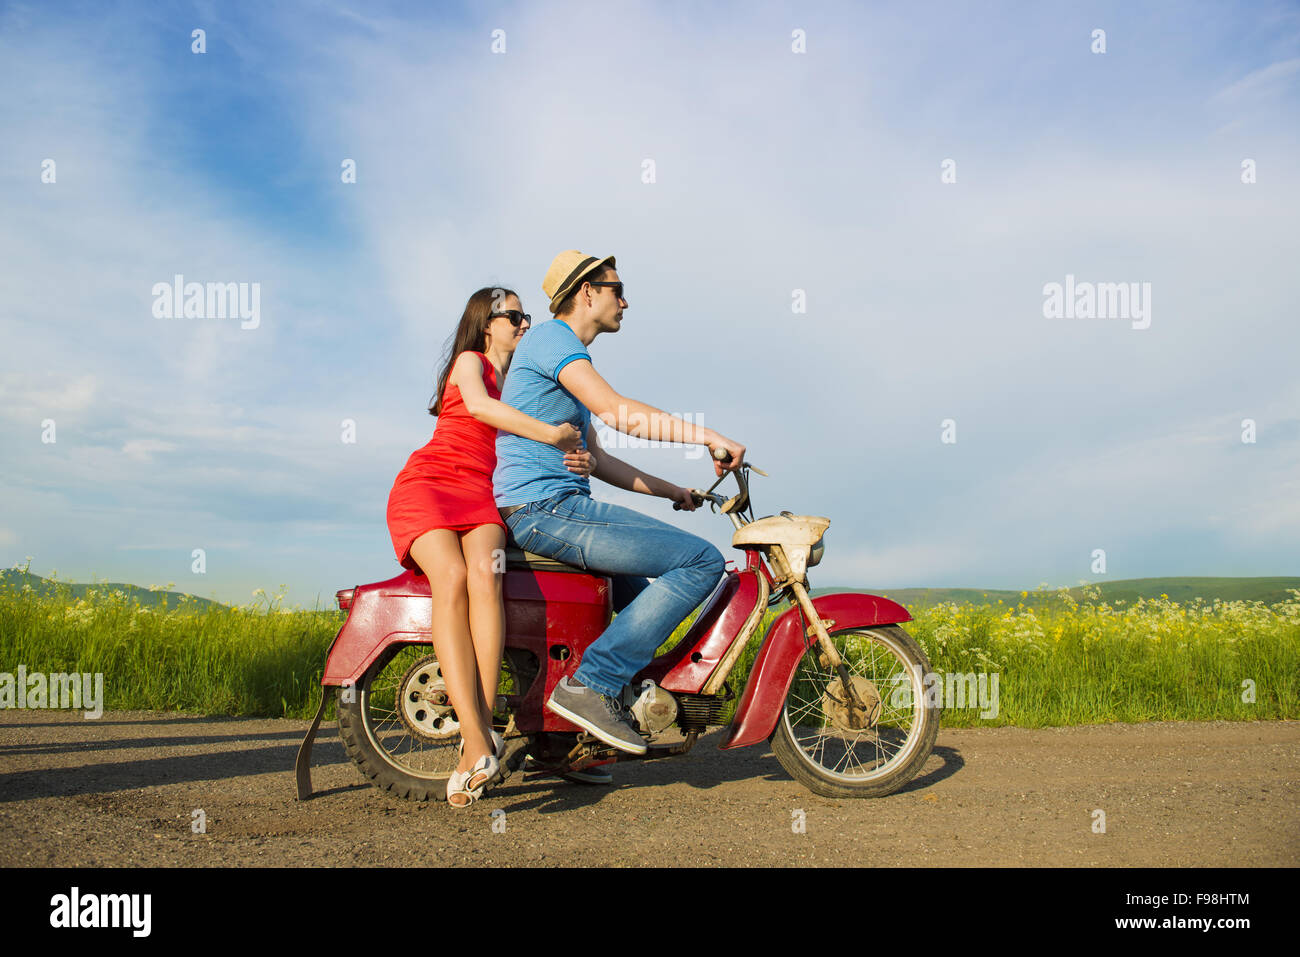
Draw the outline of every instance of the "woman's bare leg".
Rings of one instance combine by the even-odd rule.
[[[467,571],[458,533],[449,529],[434,529],[420,536],[411,546],[410,556],[429,578],[432,603],[432,640],[447,691],[459,722],[464,747],[457,771],[467,771],[485,755],[493,752],[479,703],[481,688],[469,623],[469,606],[467,590]]]
[[[502,589],[504,555],[505,533],[500,526],[491,523],[462,533],[461,540],[465,561],[469,602],[469,623],[480,682],[480,711],[485,727],[490,728],[499,680],[504,641],[505,620]]]

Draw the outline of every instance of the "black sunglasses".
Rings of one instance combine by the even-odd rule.
[[[613,287],[615,298],[620,300],[624,298],[624,285],[622,281],[595,281],[588,284],[599,287],[604,286]]]
[[[490,318],[505,317],[511,322],[512,326],[517,327],[527,320],[531,325],[531,316],[519,310],[509,310],[501,312],[494,312],[490,314]]]

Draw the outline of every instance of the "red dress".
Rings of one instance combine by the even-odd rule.
[[[387,521],[397,557],[404,567],[420,572],[409,553],[412,543],[425,532],[440,528],[462,531],[490,523],[506,528],[494,501],[492,479],[496,462],[495,445],[497,429],[474,418],[466,409],[459,388],[449,381],[444,389],[442,406],[431,441],[412,454],[394,482],[387,505]],[[495,369],[485,355],[475,352],[483,364],[483,381],[490,397],[500,399]]]

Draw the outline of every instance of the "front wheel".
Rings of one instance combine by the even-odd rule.
[[[902,627],[891,625],[877,628],[834,632],[830,636],[846,665],[854,695],[847,695],[842,677],[823,658],[818,645],[811,645],[801,660],[770,742],[774,754],[788,774],[818,795],[838,798],[884,796],[900,788],[917,774],[931,754],[939,728],[941,708],[928,703],[923,680],[931,667],[922,649]]]

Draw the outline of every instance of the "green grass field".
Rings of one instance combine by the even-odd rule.
[[[1199,598],[1177,601],[1167,593],[1130,600],[1088,585],[1080,590],[1021,592],[990,600],[913,605],[915,620],[903,626],[922,644],[936,672],[999,675],[998,717],[984,720],[976,708],[944,711],[945,726],[1013,725],[1031,727],[1119,721],[1300,718],[1300,589],[1293,588],[1282,600]],[[309,717],[315,710],[326,649],[343,621],[342,612],[281,608],[278,598],[263,596],[248,606],[232,607],[163,594],[150,603],[118,586],[75,586],[0,579],[0,672],[84,672],[104,674],[106,709],[138,709],[226,715]],[[755,638],[728,681],[738,695],[760,643]],[[685,623],[664,646],[671,645],[685,631]],[[1252,589],[1261,580],[1240,580]]]
[[[1085,599],[1085,591],[1112,605],[1121,600],[1131,605],[1141,598],[1151,599],[1164,595],[1177,602],[1189,602],[1198,598],[1208,602],[1218,599],[1226,601],[1260,601],[1270,605],[1290,599],[1290,589],[1300,588],[1300,577],[1278,577],[1226,578],[1222,577],[1166,577],[1162,578],[1131,579],[1076,586],[1067,590],[1051,589],[1044,585],[1032,591],[967,588],[888,588],[878,589],[819,588],[812,591],[813,596],[826,592],[858,591],[887,596],[911,609],[932,607],[939,604],[994,604],[1000,601],[1013,606],[1023,601],[1029,607],[1061,606],[1065,593],[1078,603]]]

